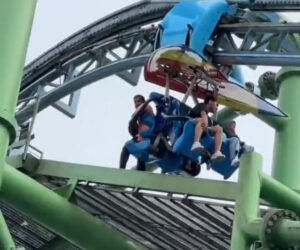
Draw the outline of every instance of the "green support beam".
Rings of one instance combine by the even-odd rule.
[[[53,191],[58,194],[64,198],[68,200],[70,199],[77,184],[78,180],[72,179],[70,179],[65,186],[58,188],[54,190]]]
[[[253,237],[255,237],[255,233],[253,227],[258,225],[252,221],[258,219],[259,207],[259,201],[260,187],[261,185],[260,180],[262,161],[262,156],[256,153],[249,153],[243,155],[241,160],[241,164],[238,181],[238,188],[239,192],[236,200],[235,209],[235,215],[232,233],[231,244],[231,250],[249,250],[253,242]],[[251,223],[253,225],[248,225]]]
[[[275,227],[273,235],[272,235],[275,242],[280,245],[284,247],[290,246],[291,245],[295,245],[300,246],[300,222],[298,221],[293,221],[284,219],[280,221],[279,221]]]
[[[7,129],[2,124],[1,126],[1,121],[0,123],[0,190],[1,188],[3,176],[3,170],[5,163],[6,154],[9,142],[9,134]],[[1,90],[0,92],[1,93]],[[1,100],[1,97],[0,98]],[[1,117],[0,119],[1,120]],[[1,96],[1,94],[0,95]]]
[[[253,219],[246,221],[248,222],[243,225],[243,228],[242,228],[247,237],[249,241],[249,242],[253,242],[258,240],[260,238],[260,234],[263,220],[260,218],[256,218],[258,219]]]
[[[9,230],[6,223],[1,211],[0,212],[0,249],[7,250],[13,250],[15,249],[15,245],[12,237],[10,234]]]
[[[217,113],[217,118],[218,122],[222,123],[220,124],[225,124],[231,120],[233,120],[239,116],[240,114],[232,109],[231,109],[227,107],[226,107],[222,109]]]
[[[276,130],[278,130],[283,129],[289,120],[288,118],[275,117],[271,116],[263,115],[253,115]],[[234,110],[227,107],[225,107],[217,113],[217,119],[221,124],[225,124],[231,120],[232,120],[236,119],[240,114],[241,116],[240,112],[234,111]],[[243,113],[244,116],[247,113]]]
[[[293,189],[300,190],[300,155],[298,151],[300,147],[300,136],[299,138],[300,118],[299,112],[300,100],[299,96],[300,90],[300,68],[285,68],[280,71],[277,76],[277,80],[280,84],[279,100],[278,105],[282,110],[288,114],[289,118],[286,126],[276,132],[274,150],[273,164],[272,171],[272,176],[280,182]]]
[[[232,182],[217,181],[198,178],[185,177],[168,175],[164,175],[146,172],[131,170],[125,170],[86,165],[62,162],[47,160],[41,160],[39,166],[33,173],[40,175],[42,175],[75,179],[110,185],[121,186],[153,190],[165,192],[193,195],[215,199],[235,200],[237,191],[237,184]]]
[[[4,169],[3,182],[2,189],[0,193],[0,197],[8,203],[28,216],[36,220],[49,229],[67,240],[80,247],[87,250],[112,249],[133,250],[142,248],[132,241],[126,238],[116,231],[108,227],[83,210],[68,202],[67,200],[23,174],[14,168],[6,165]]]
[[[261,241],[263,226],[264,223],[273,223],[272,236],[274,243],[278,246],[282,247],[282,249],[286,249],[292,245],[300,246],[300,221],[295,221],[284,219],[282,219],[275,223],[270,221],[266,222],[262,221],[265,220],[260,218],[249,221],[243,226],[243,230],[249,238],[249,242],[253,242],[259,240]],[[251,248],[246,248],[249,249]]]
[[[0,43],[0,121],[0,188],[2,181],[2,176],[8,145],[14,141],[16,135],[14,114],[18,96],[24,65],[27,47],[36,4],[36,0],[26,0],[22,1],[16,0],[2,0],[0,3],[0,32],[1,36]]]
[[[14,156],[10,156],[6,157],[6,163],[16,168],[20,168],[23,167],[23,163],[24,164],[22,159],[22,155],[12,155]]]
[[[261,198],[262,198],[267,201],[271,204],[277,207],[294,211],[295,212],[299,215],[300,215],[300,196],[299,194],[288,187],[277,181],[271,177],[268,176],[263,174],[262,176],[261,189]]]
[[[255,115],[255,117],[256,117],[271,127],[277,131],[279,131],[285,128],[285,127],[288,123],[290,119],[289,118],[277,117],[265,115]]]

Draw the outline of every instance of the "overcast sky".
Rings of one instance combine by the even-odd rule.
[[[44,157],[48,159],[111,167],[118,167],[119,154],[124,142],[130,138],[127,129],[128,120],[133,110],[132,98],[136,94],[142,94],[147,97],[151,91],[157,91],[163,93],[164,89],[143,81],[142,75],[138,87],[133,87],[126,83],[118,77],[112,76],[91,85],[82,90],[78,113],[74,120],[66,117],[51,107],[38,114],[34,130],[36,139],[31,143],[44,152]],[[75,0],[53,0],[49,1],[39,0],[37,6],[26,62],[28,63],[44,52],[75,32],[94,21],[116,10],[135,2],[131,0],[117,0],[111,1],[89,0],[81,1]],[[262,122],[250,115],[246,115],[237,119],[237,130],[242,140],[255,147],[256,151],[263,155],[264,172],[271,173],[272,158],[274,131]],[[259,76],[264,72],[271,69],[277,71],[278,69],[260,67],[254,71],[247,68],[243,68],[245,79],[256,83]],[[211,171],[206,171],[204,167],[200,177],[222,179],[218,174]],[[181,99],[182,95],[175,93],[171,93]],[[237,172],[230,180],[236,180]],[[295,20],[296,15],[292,15],[291,20]],[[131,160],[129,164],[134,164],[135,160]]]

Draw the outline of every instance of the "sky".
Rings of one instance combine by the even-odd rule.
[[[116,168],[118,165],[121,148],[130,137],[127,130],[129,119],[134,109],[132,99],[135,94],[143,94],[146,98],[152,90],[163,93],[164,89],[144,81],[142,75],[137,87],[133,87],[116,76],[112,76],[87,86],[81,92],[80,101],[76,118],[70,119],[53,108],[49,108],[37,115],[34,130],[35,138],[32,144],[44,152],[44,158],[53,160]],[[102,1],[96,0],[87,0],[83,1],[73,0],[53,0],[49,1],[39,0],[37,5],[27,54],[26,63],[30,62],[44,52],[75,32],[102,17],[137,1],[127,0]],[[267,175],[271,173],[274,133],[273,129],[251,115],[245,115],[237,119],[237,131],[241,139],[254,146],[256,151],[263,155],[263,170]],[[260,75],[266,71],[271,70],[277,72],[279,68],[265,67],[258,67],[255,71],[243,66],[245,80],[256,83]],[[221,176],[212,171],[207,171],[204,166],[199,177],[222,180]],[[184,96],[180,94],[172,92],[170,93],[180,99]],[[228,180],[236,182],[237,172]],[[289,13],[289,18],[294,21],[297,15]],[[136,160],[130,159],[128,166],[135,164]],[[193,105],[190,99],[188,104]]]

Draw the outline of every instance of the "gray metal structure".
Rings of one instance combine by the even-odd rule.
[[[33,116],[35,103],[34,98],[40,85],[43,90],[38,108],[38,112],[51,105],[70,117],[74,117],[76,113],[76,104],[78,100],[80,89],[96,81],[111,75],[116,74],[125,81],[133,85],[137,84],[141,70],[140,68],[153,49],[155,34],[157,27],[156,22],[160,20],[177,1],[142,1],[122,9],[91,24],[63,41],[26,66],[23,78],[16,115],[19,124],[24,123]],[[297,44],[298,34],[300,30],[299,25],[295,24],[286,25],[269,23],[267,11],[263,19],[260,15],[252,14],[241,9],[238,14],[236,20],[225,20],[218,28],[220,32],[214,39],[212,46],[207,46],[207,53],[214,53],[212,59],[217,63],[224,63],[252,65],[268,65],[268,62],[276,60],[280,65],[298,66],[300,60],[299,48]],[[298,3],[279,2],[273,6],[277,8],[299,8]],[[238,3],[242,6],[260,10],[260,4],[246,6],[244,2],[232,1],[232,3]],[[59,100],[69,95],[69,103],[64,103]],[[241,39],[241,47],[236,44],[234,37]],[[246,22],[249,18],[257,23]]]

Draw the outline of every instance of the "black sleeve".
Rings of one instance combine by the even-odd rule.
[[[128,128],[129,134],[133,137],[135,137],[138,133],[138,128],[137,119],[132,119],[129,121]]]
[[[194,118],[201,117],[201,113],[204,109],[205,108],[204,103],[199,103],[189,112],[188,116],[191,116],[189,117]]]

